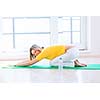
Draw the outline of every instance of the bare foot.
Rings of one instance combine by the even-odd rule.
[[[76,60],[74,61],[75,67],[86,67],[88,65],[78,62],[80,61]]]

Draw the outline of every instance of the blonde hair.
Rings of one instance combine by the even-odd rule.
[[[33,54],[32,55],[32,50],[41,49],[45,48],[43,47],[41,47],[35,44],[33,44],[30,48],[29,53],[30,51],[30,60],[34,59],[35,58],[37,57]]]

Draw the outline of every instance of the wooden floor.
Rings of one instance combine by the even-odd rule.
[[[0,69],[0,82],[19,82],[17,83],[21,82],[26,83],[26,82],[33,83],[100,83],[100,70],[64,70],[60,71],[57,69]],[[85,57],[83,58],[79,58],[79,62],[80,61],[87,64],[96,63],[94,64],[99,63],[100,63],[100,59],[99,57],[97,58],[89,58],[91,57],[87,58]]]

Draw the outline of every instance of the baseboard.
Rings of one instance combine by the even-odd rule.
[[[80,54],[80,57],[89,57],[96,58],[100,58],[100,54]]]

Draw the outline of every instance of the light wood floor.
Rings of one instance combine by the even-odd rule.
[[[100,83],[100,70],[64,70],[60,71],[57,69],[0,69],[0,82],[16,82],[20,83],[18,82],[27,83],[25,82],[34,83]],[[93,63],[97,64],[95,63],[100,63],[100,59],[99,57],[95,58],[88,57],[90,58],[82,57],[84,58],[79,58],[79,62],[80,61],[87,64]]]

